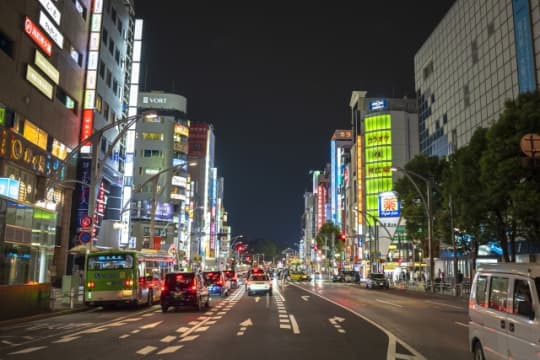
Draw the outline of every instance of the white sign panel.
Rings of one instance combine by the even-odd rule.
[[[27,65],[27,70],[26,79],[33,85],[48,98],[52,100],[53,94],[53,85],[50,83],[43,77],[34,69],[29,65]]]
[[[59,84],[59,72],[36,48],[35,55],[35,62],[36,66],[42,70],[55,84]]]
[[[60,11],[58,9],[51,0],[39,0],[40,3],[56,23],[58,25],[60,25],[61,15]]]
[[[62,50],[63,46],[63,43],[64,39],[62,34],[60,32],[56,27],[42,11],[40,11],[39,22],[39,24],[43,29]]]

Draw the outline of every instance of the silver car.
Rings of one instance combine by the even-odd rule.
[[[265,293],[271,296],[272,294],[272,282],[268,275],[264,273],[251,273],[246,283],[246,288],[248,296],[257,293]]]
[[[389,282],[388,280],[383,273],[370,273],[365,280],[365,284],[367,289],[380,288],[389,289]]]

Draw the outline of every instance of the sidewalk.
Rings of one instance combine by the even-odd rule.
[[[62,289],[58,288],[52,288],[51,291],[49,311],[29,316],[19,317],[0,321],[0,327],[23,322],[56,316],[69,313],[89,310],[90,308],[84,304],[84,290],[80,287],[77,294],[76,290],[72,294],[62,295]]]

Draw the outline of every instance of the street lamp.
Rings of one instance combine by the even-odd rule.
[[[425,209],[427,221],[427,231],[428,249],[429,271],[429,279],[432,285],[431,287],[431,291],[434,292],[434,265],[432,239],[433,233],[432,229],[433,223],[432,200],[432,188],[433,184],[431,180],[413,171],[409,170],[399,167],[392,167],[390,171],[396,172],[400,172],[404,173],[407,178],[413,185],[418,193],[423,204]],[[425,182],[426,186],[426,197],[422,192],[414,180],[411,175],[415,176]]]
[[[78,145],[71,150],[64,160],[64,164],[60,166],[54,171],[48,179],[49,182],[56,183],[61,182],[60,175],[70,160],[74,159],[79,154],[82,149],[92,143],[92,177],[89,186],[89,194],[88,215],[94,218],[94,215],[98,200],[96,194],[96,189],[102,176],[104,164],[98,165],[100,159],[98,154],[99,150],[99,145],[105,132],[113,128],[121,126],[122,127],[112,142],[104,158],[104,161],[112,156],[112,153],[115,146],[126,133],[139,119],[146,118],[156,118],[157,114],[150,112],[143,112],[143,113],[123,118],[118,119],[93,132],[90,136],[81,141]],[[93,221],[91,232],[93,237],[95,227],[95,221]],[[94,239],[90,239],[90,248],[93,248],[93,243]]]

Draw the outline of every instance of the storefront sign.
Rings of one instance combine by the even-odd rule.
[[[17,200],[19,195],[19,181],[9,178],[0,178],[0,195],[1,195]]]
[[[27,34],[39,47],[42,50],[50,57],[52,53],[52,44],[44,34],[40,31],[38,26],[31,21],[27,16],[25,22],[24,29]]]
[[[379,194],[379,217],[400,217],[400,202],[396,193],[394,192],[386,192]]]
[[[39,22],[39,24],[58,46],[62,50],[63,46],[64,37],[56,27],[43,12],[40,11]]]
[[[48,98],[52,100],[53,96],[53,85],[50,83],[35,70],[30,66],[32,65],[27,65],[26,79]]]
[[[47,160],[48,156],[46,152],[42,151],[36,146],[29,143],[21,137],[5,129],[1,132],[0,143],[0,157],[6,157],[26,168],[30,168],[35,172],[41,175],[49,175],[52,171],[52,163]]]
[[[45,73],[55,84],[59,84],[59,71],[40,53],[37,49],[35,52],[35,65]]]
[[[39,0],[40,4],[44,7],[47,12],[56,23],[58,25],[60,25],[61,15],[60,11],[58,9],[51,0]]]

